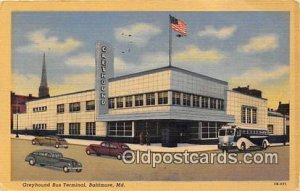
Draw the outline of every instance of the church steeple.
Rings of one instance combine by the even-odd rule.
[[[45,57],[45,52],[43,55],[43,59],[42,72],[41,81],[39,89],[39,98],[43,98],[51,96],[49,94],[49,90],[47,82],[46,66]]]

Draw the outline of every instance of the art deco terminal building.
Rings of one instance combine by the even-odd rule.
[[[162,142],[166,133],[168,138],[172,138],[178,142],[203,143],[216,142],[218,129],[226,123],[235,123],[243,126],[261,128],[270,127],[268,115],[267,100],[258,96],[249,95],[228,89],[227,82],[172,66],[160,68],[113,78],[109,79],[109,109],[106,114],[96,117],[95,106],[95,89],[65,94],[27,102],[27,113],[18,114],[18,131],[23,132],[40,134],[47,133],[57,134],[62,136],[102,140],[111,140],[131,142],[138,142],[141,131],[148,132],[152,142]],[[284,129],[285,126],[273,126],[275,132],[280,132],[276,128]],[[284,117],[280,116],[280,120],[284,121]]]

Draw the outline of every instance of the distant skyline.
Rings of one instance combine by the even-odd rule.
[[[99,40],[104,40],[112,44],[114,48],[115,61],[115,76],[123,75],[160,67],[168,66],[169,14],[185,21],[189,32],[186,37],[178,38],[173,31],[173,60],[172,65],[222,80],[228,81],[230,89],[234,87],[250,85],[250,88],[262,90],[264,98],[268,98],[268,106],[275,109],[280,101],[289,103],[289,32],[289,12],[14,12],[13,17],[13,91],[19,94],[27,94],[31,93],[36,96],[38,92],[42,69],[43,52],[47,53],[46,57],[48,84],[50,88],[50,95],[54,95],[94,88],[95,43]]]

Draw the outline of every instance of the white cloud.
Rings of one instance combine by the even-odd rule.
[[[37,52],[44,52],[50,50],[55,53],[60,54],[62,54],[70,52],[76,49],[81,46],[82,46],[82,42],[78,40],[71,37],[67,38],[63,40],[59,40],[59,38],[55,36],[51,36],[47,35],[49,31],[48,29],[44,29],[36,31],[27,34],[27,37],[30,42],[28,45],[20,47],[16,50],[23,52],[30,52],[28,53]]]
[[[87,66],[94,67],[95,65],[95,57],[92,55],[88,53],[83,53],[72,57],[70,57],[66,60],[66,64],[69,65],[81,67],[85,67]]]
[[[151,38],[152,38],[160,33],[161,33],[161,29],[158,27],[150,23],[136,23],[134,24],[122,27],[117,28],[114,30],[116,39],[121,42],[125,42],[130,43],[131,41],[134,45],[139,46],[145,46]]]
[[[243,86],[250,85],[250,87],[255,89],[262,90],[263,97],[268,99],[268,107],[272,108],[276,108],[278,105],[278,101],[288,102],[290,100],[289,77],[289,73],[290,69],[288,65],[284,66],[280,66],[271,70],[266,70],[259,68],[252,68],[246,71],[240,75],[232,77],[229,81],[229,84],[231,88],[239,86]]]
[[[215,37],[219,39],[224,40],[229,38],[233,35],[237,28],[237,27],[233,25],[231,26],[227,26],[217,29],[213,26],[205,26],[205,29],[198,32],[198,34],[200,37],[204,37],[206,36],[211,37]]]
[[[251,85],[255,86],[260,84],[266,81],[279,79],[280,78],[284,76],[289,74],[289,70],[290,70],[289,66],[284,65],[276,68],[272,70],[264,70],[260,68],[254,67],[255,68],[251,68],[243,73],[241,75],[232,77],[229,81],[230,81],[230,84],[234,86],[239,85]]]
[[[278,41],[278,36],[275,34],[265,34],[263,35],[257,36],[250,39],[247,44],[239,46],[238,49],[238,51],[246,53],[265,52],[270,51],[275,49],[279,46]]]
[[[36,96],[38,92],[38,88],[40,84],[40,77],[39,77],[35,75],[22,75],[18,73],[13,73],[12,78],[12,87],[13,91],[17,93],[17,94],[24,95],[32,94]]]
[[[163,52],[154,52],[152,53],[148,53],[141,56],[141,61],[140,65],[144,68],[146,69],[155,68],[166,66],[167,66],[169,57],[167,53]]]
[[[225,55],[219,51],[215,49],[205,50],[203,50],[198,47],[194,45],[189,45],[183,51],[177,52],[174,55],[174,60],[181,62],[197,63],[206,62],[212,62],[216,63],[224,59],[225,57]]]
[[[50,94],[51,96],[61,94],[79,91],[82,90],[90,89],[94,88],[95,78],[95,74],[93,73],[83,73],[85,74],[68,75],[67,74],[61,83],[48,83]],[[14,73],[13,76],[13,80],[12,87],[13,91],[17,93],[17,94],[26,95],[30,93],[37,97],[38,93],[38,89],[40,84],[40,76],[34,75],[23,75],[18,73]]]

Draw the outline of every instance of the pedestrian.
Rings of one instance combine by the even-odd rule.
[[[145,136],[143,131],[141,131],[141,133],[139,135],[140,140],[140,144],[143,145],[144,143]]]
[[[146,144],[148,145],[152,144],[150,142],[150,136],[148,130],[146,133]]]

